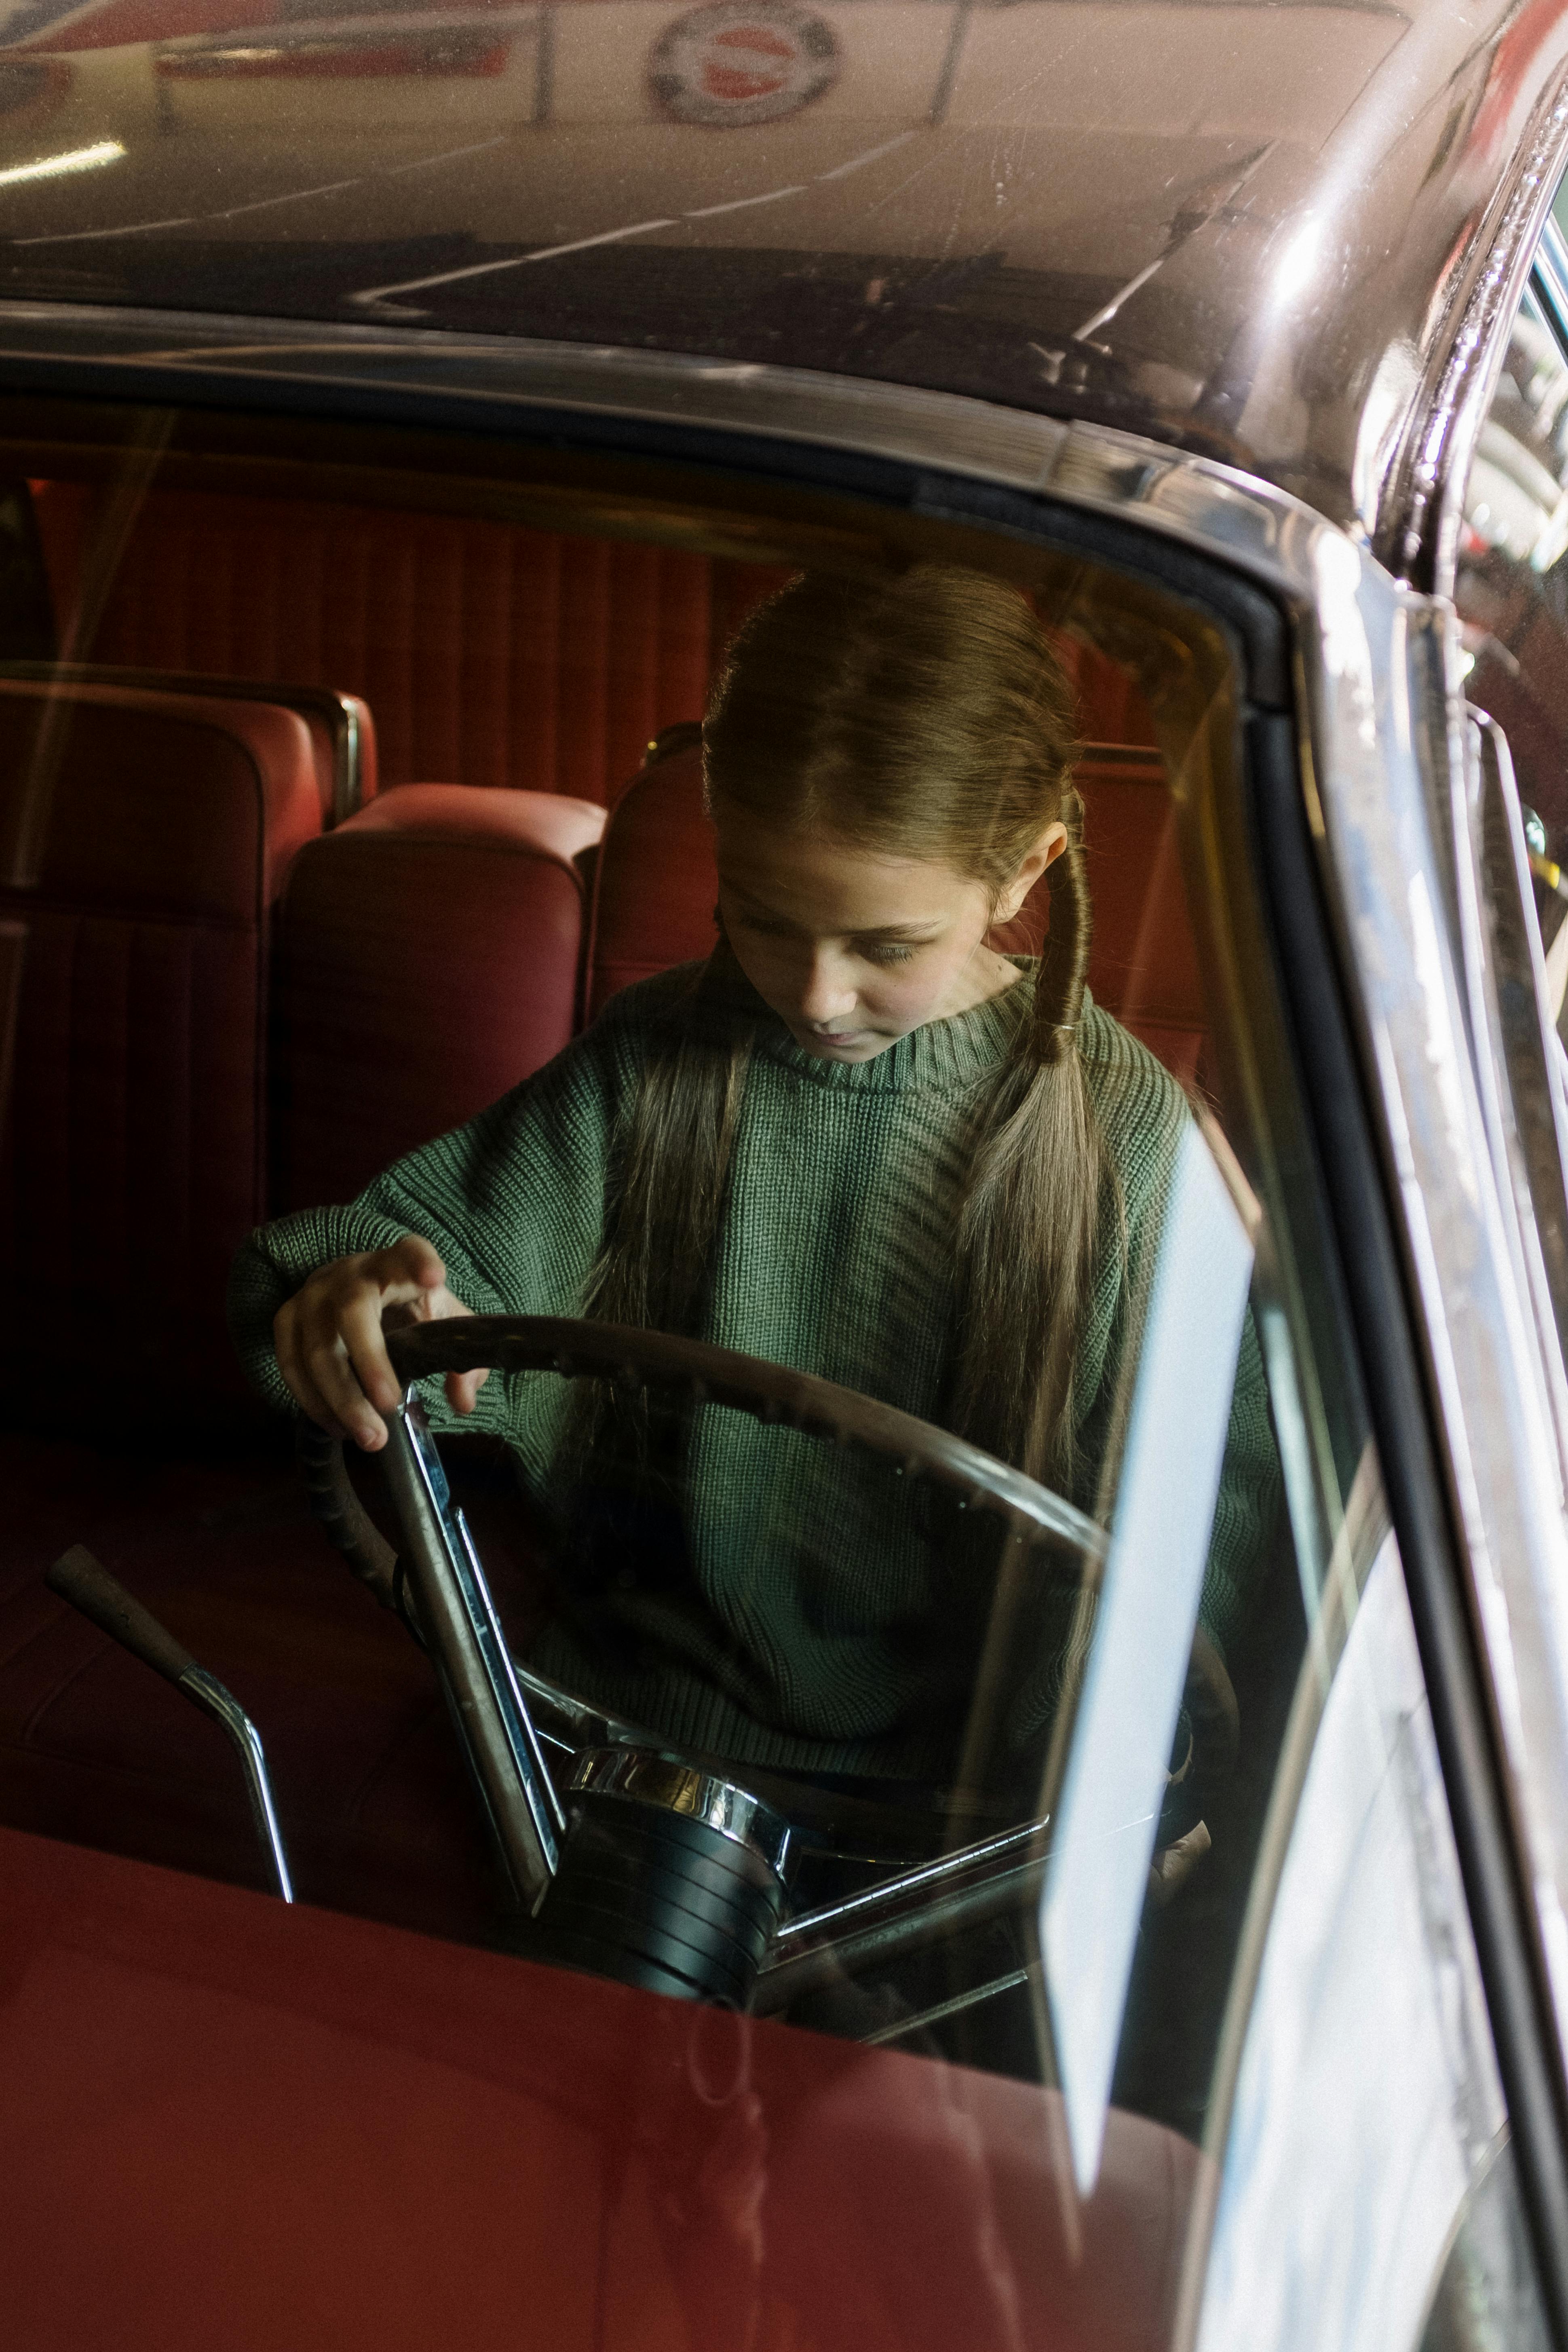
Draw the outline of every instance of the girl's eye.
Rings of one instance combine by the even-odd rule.
[[[863,951],[867,959],[874,963],[883,967],[900,965],[910,960],[916,950],[912,947],[884,942],[867,947]]]

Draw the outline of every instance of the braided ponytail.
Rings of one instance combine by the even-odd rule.
[[[1109,1167],[1083,1076],[1078,1040],[1092,920],[1081,846],[1082,803],[1073,791],[1060,803],[1069,842],[1047,873],[1051,924],[1036,982],[1032,1013],[977,1124],[978,1137],[960,1214],[957,1240],[958,1339],[952,1415],[956,1427],[1032,1475],[1070,1486],[1073,1467],[1071,1389],[1075,1351]]]

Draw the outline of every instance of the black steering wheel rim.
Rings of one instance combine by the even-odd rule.
[[[611,1380],[626,1388],[650,1388],[746,1412],[766,1423],[893,1457],[907,1475],[930,1477],[968,1506],[1006,1519],[1010,1537],[1028,1547],[1049,1540],[1069,1544],[1098,1568],[1106,1557],[1107,1532],[1063,1497],[951,1432],[816,1375],[682,1336],[575,1318],[532,1316],[468,1316],[404,1325],[384,1333],[388,1357],[405,1389],[428,1378],[483,1369],[504,1375],[533,1371]],[[350,1479],[341,1441],[301,1421],[298,1447],[315,1515],[334,1545],[381,1603],[403,1615],[395,1550],[374,1526]],[[1184,1703],[1202,1757],[1203,1778],[1223,1777],[1234,1760],[1239,1729],[1234,1692],[1219,1654],[1200,1626],[1195,1635]]]

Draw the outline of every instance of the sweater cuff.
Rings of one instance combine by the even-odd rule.
[[[282,1413],[297,1410],[277,1365],[272,1328],[278,1311],[318,1268],[341,1256],[395,1244],[407,1229],[384,1215],[363,1208],[339,1207],[300,1213],[255,1230],[237,1253],[229,1280],[226,1306],[230,1335],[248,1383],[266,1405]]]

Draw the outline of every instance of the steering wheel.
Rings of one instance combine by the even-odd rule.
[[[766,1360],[668,1333],[571,1318],[486,1316],[448,1318],[399,1328],[384,1335],[393,1369],[405,1387],[428,1377],[486,1369],[501,1373],[548,1370],[567,1378],[605,1378],[628,1390],[648,1388],[746,1412],[761,1422],[892,1458],[907,1476],[930,1478],[968,1507],[1003,1517],[1013,1539],[1027,1546],[1048,1540],[1065,1541],[1097,1567],[1105,1560],[1106,1530],[1058,1495],[956,1435],[854,1390]],[[342,1442],[301,1421],[299,1449],[315,1513],[329,1538],[383,1605],[402,1613],[395,1552],[369,1518],[348,1475]],[[1176,1778],[1205,1783],[1227,1776],[1235,1762],[1239,1729],[1236,1696],[1217,1650],[1200,1626],[1195,1634],[1183,1706],[1190,1738]]]
[[[565,1740],[572,1789],[549,1800],[563,1837],[552,1864],[524,1840],[513,1882],[531,1872],[544,1887],[531,1905],[550,1957],[658,1989],[774,2011],[860,1965],[882,1966],[896,1950],[913,1951],[950,1927],[1008,1916],[1037,1901],[1046,1858],[1039,1819],[894,1876],[850,1901],[783,1918],[790,1816],[699,1759],[680,1759],[629,1726]],[[404,1389],[432,1376],[485,1370],[606,1379],[626,1389],[654,1389],[746,1412],[763,1423],[890,1457],[903,1475],[934,1480],[967,1507],[1000,1516],[1016,1559],[1044,1540],[1070,1543],[1092,1572],[1106,1558],[1106,1532],[1062,1497],[949,1432],[819,1377],[690,1339],[570,1318],[483,1317],[444,1319],[388,1331],[387,1353]],[[419,1608],[405,1608],[399,1557],[371,1522],[349,1479],[342,1443],[302,1423],[300,1445],[316,1516],[363,1582],[416,1633],[428,1608],[448,1608],[445,1585],[431,1586],[421,1537]],[[1235,1761],[1237,1701],[1219,1655],[1199,1628],[1184,1694],[1184,1752],[1170,1780],[1197,1822],[1194,1797]],[[538,1700],[582,1717],[582,1703],[510,1665]],[[1010,1975],[972,1990],[980,2001],[1016,1980]],[[442,1674],[466,1671],[446,1639]],[[524,1802],[535,1803],[539,1785],[524,1774]],[[490,1641],[504,1653],[502,1630],[490,1619]]]

